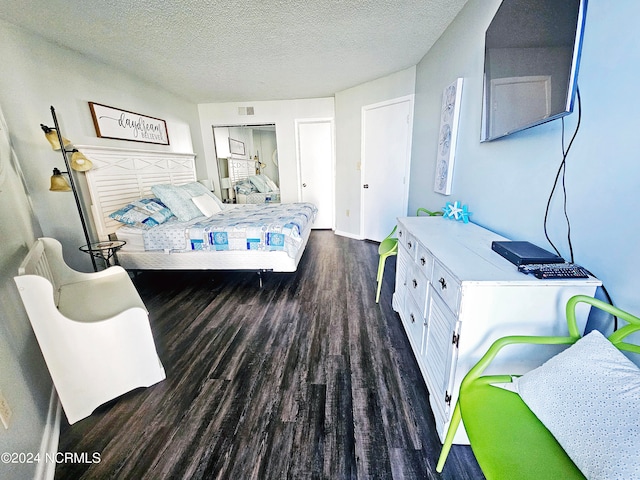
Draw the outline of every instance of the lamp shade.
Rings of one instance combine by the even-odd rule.
[[[56,130],[45,125],[42,124],[40,125],[45,135],[46,138],[50,144],[53,150],[60,150],[61,148]],[[71,144],[71,141],[63,137],[62,136],[62,140],[65,147]]]
[[[62,192],[71,191],[71,187],[58,168],[53,168],[53,175],[51,176],[51,180],[50,191],[58,192]]]
[[[72,150],[70,167],[77,171],[88,171],[93,167],[93,163],[86,157],[80,152],[76,149]]]

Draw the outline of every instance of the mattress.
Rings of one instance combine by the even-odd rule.
[[[273,203],[280,203],[280,192],[275,192],[263,193],[255,192],[248,194],[237,193],[236,197],[239,204],[250,204]]]
[[[143,239],[144,230],[134,227],[124,225],[117,230],[116,233],[118,240],[122,240],[126,242],[126,243],[121,250],[132,251],[145,251],[144,242],[144,237]]]

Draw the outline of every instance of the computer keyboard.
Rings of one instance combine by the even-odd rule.
[[[578,265],[570,263],[557,263],[555,264],[534,264],[520,265],[518,268],[519,271],[527,274],[531,274],[540,279],[555,279],[578,278],[589,278],[589,273],[584,268]]]

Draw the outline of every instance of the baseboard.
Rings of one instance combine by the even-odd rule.
[[[56,458],[59,442],[61,415],[61,406],[54,386],[52,386],[46,422],[40,446],[40,459],[52,459]],[[56,463],[53,461],[39,461],[34,476],[34,480],[54,480]]]
[[[348,232],[338,231],[340,230],[335,230],[334,234],[341,236],[351,238],[356,240],[360,240],[364,239],[359,235],[356,235]]]

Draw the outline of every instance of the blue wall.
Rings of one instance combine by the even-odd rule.
[[[501,0],[470,0],[449,28],[417,66],[414,136],[410,185],[409,213],[419,207],[440,208],[448,201],[458,200],[469,205],[473,221],[512,239],[527,240],[551,250],[543,229],[545,208],[562,155],[562,122],[558,120],[488,143],[479,143],[485,32]],[[638,244],[640,165],[640,101],[636,92],[640,73],[640,3],[636,0],[619,0],[612,2],[589,0],[579,80],[582,103],[582,120],[579,132],[567,160],[566,181],[569,214],[575,261],[589,269],[604,282],[616,305],[640,316],[640,256],[635,248]],[[440,105],[443,88],[460,76],[464,80],[452,195],[444,196],[433,192]],[[570,258],[560,196],[555,195],[548,225],[549,236],[565,258]],[[566,144],[576,126],[578,117],[576,108],[565,120]]]

